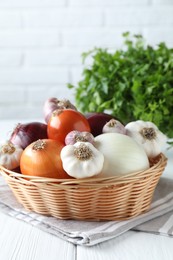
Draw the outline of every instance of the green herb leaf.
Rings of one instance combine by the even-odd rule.
[[[82,58],[84,65],[82,76],[82,78],[76,86],[68,83],[68,87],[75,89],[75,98],[77,107],[83,112],[103,112],[108,110],[111,114],[121,119],[124,124],[131,121],[140,119],[154,122],[160,130],[172,138],[173,136],[173,49],[167,47],[164,42],[159,43],[155,48],[146,44],[144,38],[140,35],[132,35],[128,32],[124,32],[122,36],[124,39],[124,45],[122,49],[114,51],[109,51],[108,49],[96,48],[82,54]],[[92,58],[92,63],[89,69],[85,64],[87,58]]]

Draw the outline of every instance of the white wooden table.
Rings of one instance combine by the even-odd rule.
[[[75,260],[148,260],[173,260],[173,238],[139,232],[129,231],[116,238],[92,247],[88,247],[76,246],[59,238],[42,231],[35,227],[6,215],[0,211],[0,260]],[[18,122],[17,120],[5,121],[0,120],[0,141],[8,138],[10,132]],[[168,158],[168,165],[163,175],[168,177],[173,178],[173,149],[166,152]]]

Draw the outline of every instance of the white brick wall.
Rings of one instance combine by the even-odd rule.
[[[48,97],[55,96],[61,98],[69,98],[72,102],[74,101],[73,90],[69,90],[65,85],[69,82],[75,83],[80,80],[82,70],[81,53],[95,47],[121,48],[122,44],[122,33],[126,31],[143,34],[147,42],[154,45],[164,40],[168,46],[173,47],[173,0],[63,0],[0,0],[0,119],[11,118],[21,119],[42,118],[43,115],[42,106],[44,102]]]

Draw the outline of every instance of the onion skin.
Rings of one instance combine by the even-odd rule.
[[[21,173],[25,175],[32,176],[61,179],[67,179],[71,178],[64,170],[62,166],[62,162],[60,157],[60,153],[65,144],[62,143],[54,140],[48,139],[41,139],[34,142],[32,143],[28,146],[26,148],[23,152],[21,157],[20,164]],[[43,144],[43,146],[39,146],[39,143]]]
[[[77,111],[70,109],[63,109],[61,110],[55,110],[52,115],[48,123],[47,128],[48,138],[51,139],[61,141],[65,144],[65,138],[68,133],[74,130],[80,131],[82,132],[87,131],[85,132],[90,132],[90,127],[88,122],[84,115],[78,111]]]
[[[128,174],[132,174],[136,172],[145,170],[149,169],[149,161],[147,155],[142,147],[134,140],[130,137],[129,136],[118,133],[105,133],[95,137],[95,147],[103,154],[105,159],[102,171],[103,172],[97,176],[100,177],[124,176]]]
[[[11,135],[10,140],[13,144],[18,145],[24,149],[30,144],[35,141],[39,139],[47,139],[47,125],[43,123],[39,122],[29,122],[31,123],[21,124],[19,123],[16,127]]]
[[[46,123],[48,123],[50,118],[51,118],[53,112],[58,109],[72,109],[77,110],[75,106],[68,100],[60,100],[55,97],[53,97],[48,99],[47,99],[44,104],[43,108],[44,118]]]

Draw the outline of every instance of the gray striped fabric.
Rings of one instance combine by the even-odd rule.
[[[0,176],[0,211],[1,211],[15,218],[35,226],[43,230],[59,237],[67,241],[77,244],[87,246],[91,246],[115,237],[129,230],[133,230],[169,236],[173,236],[173,180],[161,178],[155,192],[152,204],[150,210],[146,213],[132,219],[118,222],[119,221],[91,222],[83,221],[63,220],[59,220],[52,217],[48,217],[37,214],[33,212],[29,213],[17,202],[12,193]]]

